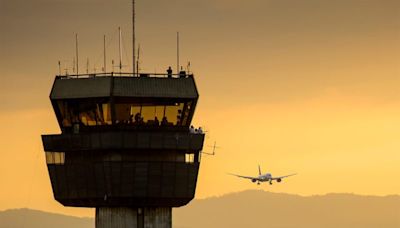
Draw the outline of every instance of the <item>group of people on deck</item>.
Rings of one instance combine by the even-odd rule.
[[[197,129],[193,127],[195,126],[191,125],[189,129],[190,133],[197,134],[203,134],[204,132],[202,128],[203,127],[200,127]]]
[[[147,121],[147,125],[162,126],[168,126],[172,124],[173,123],[168,122],[167,117],[164,116],[161,121],[161,124],[157,117],[154,118],[154,120],[149,120]],[[135,116],[131,115],[130,114],[129,122],[130,124],[139,125],[145,125],[144,120],[140,113],[136,113]]]

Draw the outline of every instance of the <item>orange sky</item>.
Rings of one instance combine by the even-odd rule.
[[[237,1],[204,1],[184,0],[167,1],[154,0],[143,2],[138,0],[138,40],[143,49],[141,66],[144,71],[163,71],[170,65],[175,66],[175,32],[180,30],[182,42],[182,62],[191,61],[201,95],[194,122],[208,129],[207,145],[212,145],[215,139],[220,146],[215,157],[203,157],[196,198],[201,198],[249,189],[260,188],[270,191],[307,195],[341,192],[375,195],[400,194],[400,182],[396,181],[400,174],[400,142],[398,138],[400,131],[400,3],[396,1],[329,1],[305,0]],[[41,143],[40,135],[59,131],[48,97],[59,59],[71,61],[73,54],[73,34],[79,31],[83,66],[87,55],[100,70],[102,37],[105,32],[110,39],[108,46],[110,58],[117,58],[116,30],[119,24],[128,34],[130,13],[128,0],[120,0],[96,5],[94,0],[57,1],[43,0],[28,2],[20,0],[0,0],[0,79],[0,126],[1,149],[0,156],[0,209],[27,207],[78,215],[92,215],[92,210],[64,209],[53,200]],[[257,186],[247,181],[228,176],[227,171],[248,175],[256,175],[258,163],[265,170],[277,175],[298,172],[298,176],[290,178],[282,184]],[[128,61],[130,57],[130,37],[127,33],[124,39]]]

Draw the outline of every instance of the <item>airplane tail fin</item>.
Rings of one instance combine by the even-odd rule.
[[[260,165],[258,165],[259,173],[259,175],[262,175],[261,169]]]

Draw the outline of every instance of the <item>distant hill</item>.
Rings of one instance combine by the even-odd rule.
[[[94,219],[90,218],[82,218],[63,215],[39,211],[28,209],[14,209],[0,212],[0,228],[94,228]]]
[[[331,194],[320,196],[313,196],[305,197],[294,195],[267,192],[255,190],[251,190],[202,200],[196,200],[186,207],[174,209],[173,220],[175,228],[223,228],[227,227],[232,228],[246,227],[291,228],[400,228],[400,196],[388,196],[384,197],[372,196],[361,196],[349,194]],[[26,209],[14,209],[0,212],[0,228],[75,228],[94,228],[94,218],[81,218],[62,215]]]
[[[189,228],[212,227],[219,228],[223,227],[236,228],[242,227],[293,228],[400,228],[400,196],[388,196],[384,197],[370,196],[361,196],[349,194],[331,194],[320,196],[303,197],[295,195],[272,193],[262,191],[253,190],[231,194],[220,197],[196,201],[184,208],[174,209],[174,223],[183,228]]]

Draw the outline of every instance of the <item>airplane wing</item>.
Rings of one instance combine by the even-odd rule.
[[[246,176],[239,175],[230,173],[227,174],[242,178],[254,180],[258,180],[258,177],[254,177]]]
[[[295,173],[293,174],[288,175],[277,177],[270,178],[273,180],[276,180],[281,179],[292,176],[297,175],[297,173]]]

